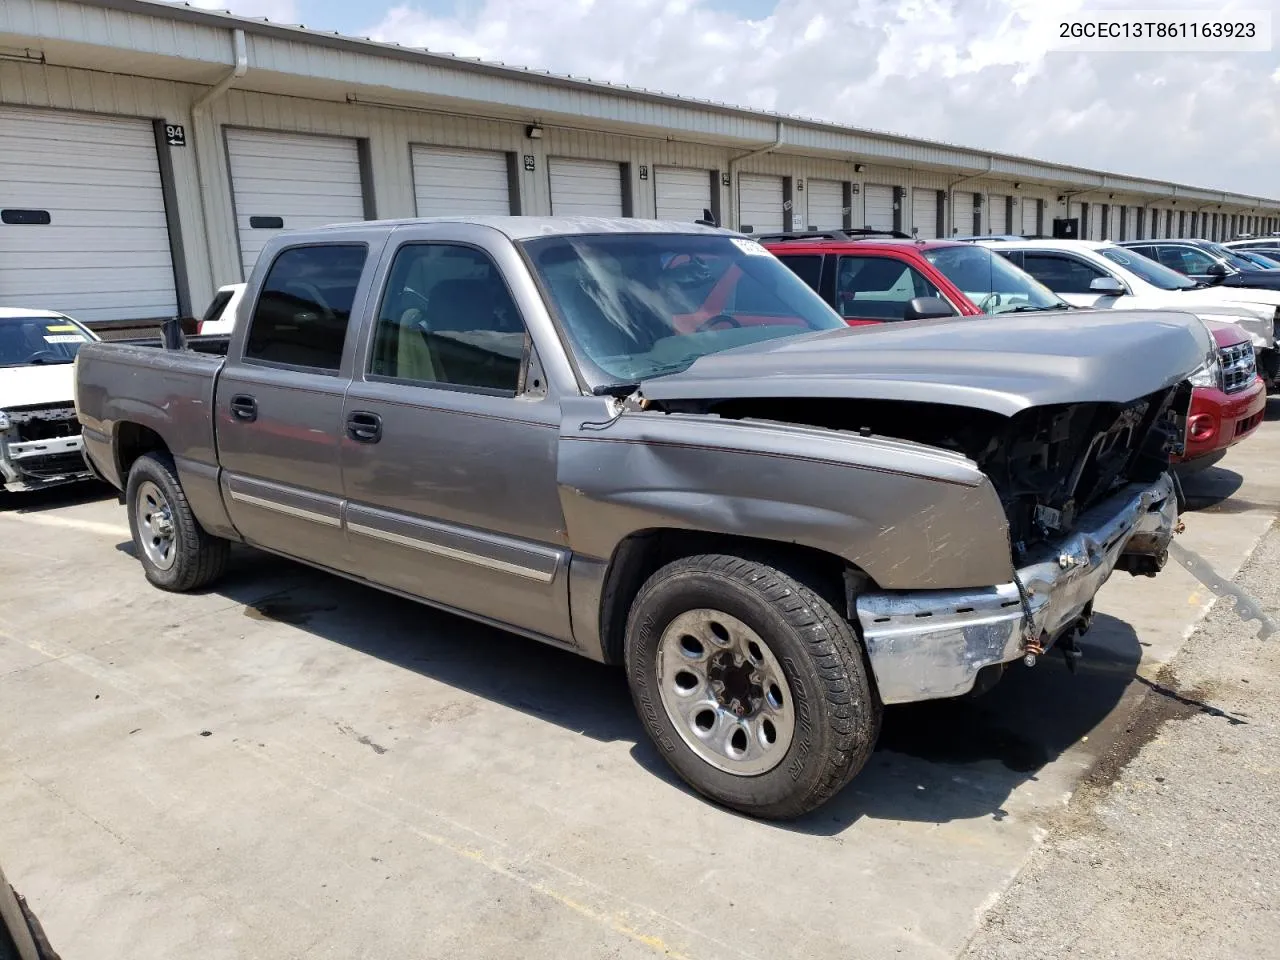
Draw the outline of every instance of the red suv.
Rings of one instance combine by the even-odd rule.
[[[1014,311],[1021,312],[1070,309],[1069,305],[1023,271],[986,248],[969,243],[941,240],[914,240],[901,233],[850,230],[821,233],[767,234],[755,238],[803,279],[852,325],[959,315],[974,316]]]
[[[940,240],[914,240],[900,233],[863,230],[761,235],[756,238],[814,289],[852,325],[939,317],[1073,309],[1039,282],[987,248],[963,242]],[[1209,324],[1219,349],[1219,364],[1196,371],[1184,453],[1177,460],[1185,470],[1196,470],[1219,461],[1229,447],[1257,430],[1266,408],[1265,388],[1256,375],[1250,337],[1235,324]]]

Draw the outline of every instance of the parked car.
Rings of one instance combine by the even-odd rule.
[[[850,326],[945,316],[977,316],[1010,312],[1024,313],[1068,309],[1068,304],[1034,279],[981,246],[948,240],[924,240],[860,233],[830,232],[823,233],[761,234],[756,238],[841,314]]]
[[[1159,240],[1123,241],[1119,245],[1135,251],[1201,283],[1212,285],[1280,290],[1280,270],[1263,269],[1218,243],[1199,239],[1163,239]]]
[[[51,311],[19,308],[0,308],[0,486],[8,492],[19,492],[88,479],[92,476],[82,453],[81,434],[73,403],[73,364],[80,346],[99,339],[82,324],[63,314]]]
[[[1223,246],[1233,251],[1238,252],[1242,250],[1264,250],[1268,249],[1280,250],[1280,234],[1271,234],[1263,236],[1239,238],[1224,242]]]
[[[1111,309],[1175,309],[1191,311],[1206,321],[1235,322],[1251,336],[1260,373],[1270,389],[1280,388],[1280,354],[1275,343],[1280,329],[1280,292],[1220,286],[1206,287],[1130,249],[1108,242],[1054,239],[984,243],[1075,306]]]
[[[1242,249],[1234,251],[1237,256],[1250,262],[1260,269],[1273,270],[1280,270],[1280,261],[1259,251]],[[1280,257],[1280,251],[1272,250],[1273,255]]]
[[[1173,458],[1180,472],[1193,472],[1209,467],[1221,460],[1229,448],[1252,435],[1262,423],[1266,409],[1266,386],[1257,375],[1253,345],[1248,335],[1236,324],[1210,321],[1208,325],[1218,346],[1218,355],[1214,362],[1207,363],[1192,375],[1193,390],[1184,451]]]
[[[232,331],[240,302],[245,288],[245,283],[234,283],[220,287],[197,325],[197,335],[215,335],[228,334]]]
[[[23,897],[14,890],[0,870],[0,960],[59,960],[59,956],[51,947],[42,926]]]
[[[1168,459],[1184,434],[1191,372],[1218,355],[1204,324],[1183,313],[1045,312],[1034,325],[1010,315],[852,328],[759,243],[727,231],[687,224],[592,218],[480,217],[347,225],[277,236],[267,242],[244,293],[243,318],[229,336],[86,345],[77,364],[77,399],[89,457],[121,492],[145,577],[166,591],[211,585],[226,567],[230,541],[244,542],[607,662],[623,664],[641,722],[661,755],[695,790],[758,817],[791,818],[821,806],[858,772],[874,747],[883,705],[962,695],[993,683],[1007,664],[1074,641],[1089,622],[1094,594],[1115,570],[1153,576],[1163,565],[1178,516]]]

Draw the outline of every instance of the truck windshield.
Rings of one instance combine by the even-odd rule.
[[[656,234],[563,235],[533,239],[523,244],[588,380],[596,387],[637,382],[645,378],[679,372],[704,355],[760,341],[847,326],[813,290],[755,241],[722,235]]]
[[[982,312],[990,314],[1065,309],[1069,306],[1045,286],[1004,258],[983,247],[966,245],[941,247],[923,251],[925,258],[961,290]]]
[[[91,339],[78,325],[65,318],[31,317],[0,317],[0,367],[13,367],[43,364],[67,364],[72,362],[80,346]]]
[[[1123,267],[1143,280],[1162,290],[1172,290],[1191,289],[1201,285],[1197,282],[1137,252],[1117,246],[1107,246],[1096,249],[1100,255]]]

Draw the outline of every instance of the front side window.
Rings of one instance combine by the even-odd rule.
[[[985,247],[971,246],[938,247],[924,252],[924,256],[931,263],[985,313],[1025,312],[1066,308],[1066,304],[1050,289],[1016,266]]]
[[[841,256],[838,263],[836,296],[838,309],[843,317],[887,321],[899,321],[905,319],[906,306],[910,300],[920,297],[942,297],[937,287],[912,266],[897,258],[869,256]]]
[[[1048,253],[1034,252],[1029,250],[1024,253],[1024,270],[1050,290],[1057,294],[1086,294],[1091,293],[1090,285],[1094,279],[1105,276],[1104,272],[1084,262],[1071,257]]]
[[[364,244],[302,246],[286,249],[276,257],[267,275],[253,312],[244,351],[245,358],[262,362],[331,371],[339,370],[352,306],[367,254]]]
[[[1153,259],[1154,250],[1151,246],[1133,247],[1108,246],[1097,249],[1100,255],[1117,264],[1146,282],[1163,290],[1191,289],[1197,284],[1180,273],[1165,266]]]
[[[75,322],[65,317],[16,317],[0,317],[0,367],[11,367],[66,364],[72,363],[81,345],[92,340],[91,336]]]
[[[1187,276],[1208,274],[1210,268],[1215,261],[1208,254],[1191,247],[1167,245],[1158,245],[1157,252],[1159,262]]]
[[[380,306],[369,371],[374,376],[509,395],[517,393],[526,340],[525,327],[500,271],[486,253],[471,247],[445,243],[406,244],[395,255]]]
[[[595,387],[620,386],[686,369],[701,356],[752,343],[814,331],[843,328],[844,324],[813,290],[758,243],[743,238],[706,234],[636,234],[546,236],[521,242],[586,378]]]

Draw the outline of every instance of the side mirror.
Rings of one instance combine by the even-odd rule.
[[[1108,296],[1121,296],[1125,294],[1126,290],[1124,286],[1116,277],[1107,276],[1093,278],[1089,288],[1091,293],[1096,293]]]
[[[1227,268],[1224,264],[1214,261],[1209,267],[1207,271],[1208,276],[1220,279],[1225,278],[1228,274]]]
[[[955,316],[955,312],[946,300],[936,297],[916,297],[907,302],[904,311],[904,320],[914,320]]]

